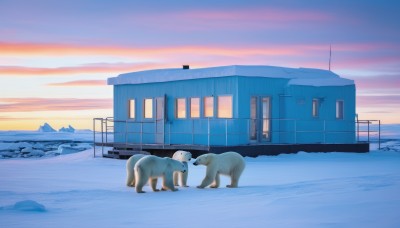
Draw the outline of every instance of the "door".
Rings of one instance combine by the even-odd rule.
[[[163,97],[158,97],[154,100],[156,100],[156,108],[155,135],[155,143],[158,144],[164,144],[165,139],[164,141],[165,123],[165,99],[166,101],[165,96]]]
[[[250,102],[250,140],[252,143],[265,142],[270,141],[271,137],[271,132],[270,134],[271,128],[271,110],[270,97],[260,97],[252,96]]]

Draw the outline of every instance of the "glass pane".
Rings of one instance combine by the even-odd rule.
[[[186,99],[184,98],[178,98],[176,101],[176,117],[179,118],[186,118]]]
[[[250,139],[252,140],[256,140],[257,138],[257,119],[256,121],[257,113],[257,97],[251,97],[250,108],[251,109],[250,112]]]
[[[135,100],[133,99],[132,98],[129,102],[129,118],[134,119],[135,117]]]
[[[151,98],[149,98],[144,100],[144,118],[153,118],[153,99]]]
[[[190,101],[190,114],[192,118],[199,118],[200,116],[200,98],[191,98]]]
[[[230,96],[218,96],[218,118],[232,118],[232,97]]]
[[[262,97],[262,106],[263,124],[262,129],[263,127],[262,136],[264,139],[268,139],[269,138],[270,126],[270,100],[268,97],[264,97],[263,99]]]
[[[313,99],[312,104],[312,115],[313,117],[317,117],[318,115],[318,101],[317,99]]]
[[[336,104],[336,118],[339,119],[343,119],[343,101],[337,101]]]
[[[212,97],[205,97],[204,100],[204,117],[213,117],[214,115],[214,109],[213,111],[214,105],[214,98]]]

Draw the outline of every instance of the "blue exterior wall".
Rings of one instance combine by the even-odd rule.
[[[259,97],[270,97],[271,105],[271,136],[270,141],[261,143],[279,144],[284,143],[355,143],[354,121],[355,115],[355,86],[327,86],[322,87],[287,85],[289,79],[279,78],[249,77],[232,76],[157,83],[118,85],[114,85],[114,119],[124,121],[128,119],[128,103],[131,98],[136,100],[136,118],[128,123],[122,122],[115,122],[115,142],[150,143],[157,143],[157,138],[167,144],[238,145],[253,143],[249,139],[250,98],[254,96]],[[187,99],[187,118],[178,120],[175,115],[175,98],[187,98],[200,97],[200,118],[190,118],[189,109],[190,105]],[[156,104],[153,102],[154,119],[143,119],[143,102],[145,98],[165,97],[166,103],[165,126],[163,120],[157,121],[155,117]],[[217,119],[217,99],[218,95],[231,95],[233,100],[233,119]],[[209,119],[203,117],[203,98],[207,96],[214,96],[214,117]],[[344,117],[341,121],[335,118],[336,109],[336,101],[339,99],[344,101]],[[312,101],[315,97],[320,99],[319,116],[316,118],[312,116]]]
[[[286,96],[282,97],[283,110],[283,114],[282,118],[287,119],[286,124],[286,128],[295,128],[298,133],[295,137],[289,134],[285,136],[287,141],[293,141],[297,143],[307,142],[312,143],[355,143],[355,87],[354,85],[342,86],[331,86],[317,87],[311,86],[289,85],[286,90]],[[344,114],[343,119],[336,119],[336,101],[343,100],[344,110]],[[312,116],[312,99],[318,99],[319,103],[319,114],[316,118]],[[296,124],[290,119],[297,119]]]

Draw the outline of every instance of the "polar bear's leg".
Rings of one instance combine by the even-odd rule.
[[[151,178],[151,187],[154,192],[156,192],[160,190],[156,188],[157,186],[157,182],[158,178]]]
[[[135,181],[134,170],[132,169],[127,169],[127,176],[126,185],[129,187],[135,187]]]
[[[215,179],[213,183],[210,187],[213,188],[218,188],[220,184],[220,177],[218,172],[215,177]]]
[[[136,186],[135,186],[137,194],[138,193],[144,193],[146,192],[142,190],[143,187],[149,179],[149,176],[145,170],[141,170],[143,169],[141,167],[137,167],[137,170],[135,172]]]
[[[241,175],[244,169],[244,167],[242,166],[240,167],[239,167],[232,172],[231,177],[231,184],[226,186],[226,187],[231,188],[237,188],[238,186],[238,182]]]
[[[181,181],[182,186],[185,187],[190,187],[187,185],[188,173],[188,164],[187,162],[183,162],[187,171],[184,173],[180,173]]]
[[[198,188],[204,188],[211,184],[214,180],[216,176],[216,171],[207,167],[206,171],[206,175],[202,182],[199,186],[196,187]]]
[[[178,181],[180,174],[179,176],[179,172],[174,172],[173,176],[173,180],[174,186],[178,186],[179,184],[178,185]]]
[[[163,177],[163,189],[161,190],[165,190],[170,189],[172,191],[176,191],[179,189],[175,188],[173,181],[173,173],[171,172],[166,172]]]

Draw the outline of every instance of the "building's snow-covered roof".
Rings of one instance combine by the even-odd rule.
[[[289,85],[331,86],[353,85],[355,81],[342,78],[336,74],[328,70],[305,68],[291,68],[271,66],[236,65],[229,66],[223,66],[206,68],[190,69],[175,68],[169,69],[161,69],[141,71],[122,74],[116,77],[108,78],[108,85],[134,84],[138,84],[164,82],[185,80],[207,78],[234,76],[261,77],[274,78],[285,78],[290,79]]]

